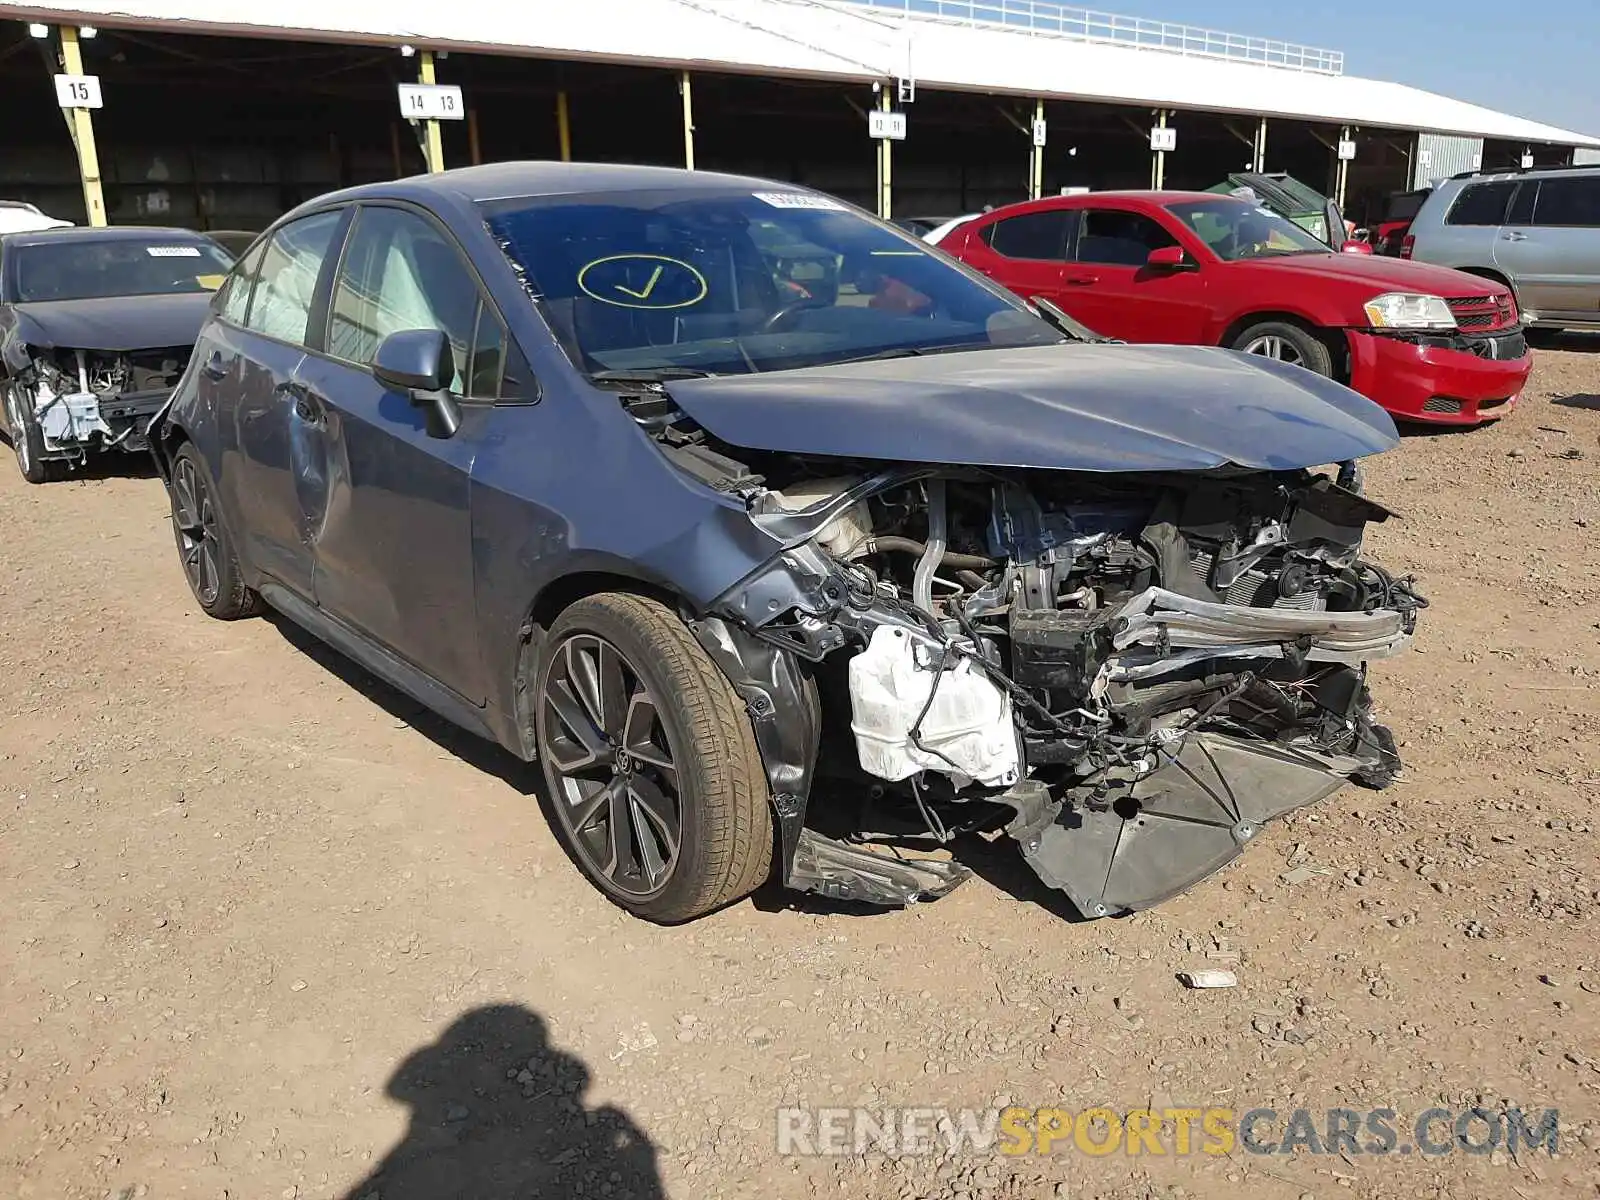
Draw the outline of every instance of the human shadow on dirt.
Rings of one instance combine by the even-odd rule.
[[[506,1004],[479,1008],[464,1013],[435,1041],[410,1054],[387,1083],[386,1095],[410,1107],[410,1123],[404,1138],[369,1175],[345,1194],[344,1200],[525,1200],[530,1197],[606,1196],[612,1200],[665,1200],[654,1145],[624,1111],[611,1106],[587,1108],[581,1099],[592,1078],[582,1059],[550,1045],[545,1020],[525,1006]]]

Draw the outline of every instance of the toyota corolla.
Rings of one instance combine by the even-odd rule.
[[[1217,349],[1106,344],[1048,307],[1043,314],[904,233],[834,199],[788,184],[643,167],[502,163],[325,196],[282,218],[229,275],[173,401],[152,426],[183,570],[202,609],[225,620],[273,607],[449,719],[540,765],[561,839],[578,867],[614,902],[647,919],[681,922],[739,898],[773,875],[788,887],[891,905],[942,895],[969,875],[962,853],[971,836],[1009,834],[1038,876],[1092,916],[1137,910],[1184,890],[1233,859],[1272,818],[1323,798],[1348,781],[1381,788],[1400,766],[1368,691],[1368,664],[1405,647],[1424,603],[1410,584],[1362,555],[1363,529],[1393,515],[1360,487],[1360,460],[1396,443],[1390,416],[1346,387],[1290,366]]]

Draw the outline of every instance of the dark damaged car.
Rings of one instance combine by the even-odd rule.
[[[1361,493],[1359,461],[1396,443],[1391,418],[1354,392],[1303,370],[1217,349],[1109,344],[1040,314],[897,229],[796,186],[648,168],[503,164],[334,194],[288,215],[231,275],[171,406],[152,427],[182,562],[201,607],[236,619],[269,604],[444,716],[541,765],[557,830],[576,863],[613,901],[650,920],[684,921],[748,893],[773,874],[789,887],[889,905],[942,895],[968,875],[960,859],[972,836],[1010,836],[1035,872],[1090,916],[1136,911],[1184,890],[1230,861],[1273,819],[1354,782],[1382,788],[1400,766],[1368,692],[1368,664],[1407,646],[1423,602],[1409,583],[1362,556],[1363,530],[1393,514]]]
[[[24,479],[41,484],[57,471],[83,465],[90,455],[110,450],[145,453],[144,429],[152,415],[169,397],[183,371],[211,299],[234,259],[210,239],[185,230],[140,228],[67,228],[0,235],[0,412]]]

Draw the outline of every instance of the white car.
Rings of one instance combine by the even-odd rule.
[[[935,227],[922,235],[924,241],[933,245],[938,245],[948,234],[961,225],[977,216],[983,215],[980,213],[973,213],[950,219]]]
[[[22,201],[0,200],[0,233],[28,232],[73,226],[71,222],[50,217],[44,214],[34,205]]]

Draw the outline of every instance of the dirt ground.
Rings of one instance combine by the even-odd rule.
[[[625,917],[580,879],[545,824],[527,768],[433,718],[278,620],[220,624],[198,613],[179,571],[159,481],[113,473],[32,489],[0,462],[0,1195],[8,1198],[671,1197],[1268,1197],[1564,1197],[1600,1194],[1600,816],[1600,343],[1572,339],[1540,356],[1531,395],[1503,424],[1477,431],[1414,436],[1368,468],[1368,491],[1406,516],[1374,530],[1370,551],[1432,595],[1414,654],[1379,665],[1374,689],[1408,761],[1403,781],[1385,794],[1350,788],[1269,833],[1229,871],[1159,909],[1127,920],[1075,923],[1004,844],[976,855],[979,876],[941,902],[874,914],[766,895],[685,928],[659,929]],[[1107,1155],[780,1157],[774,1111],[784,1105],[1038,1107],[1395,1108],[1403,1122],[1428,1107],[1560,1109],[1558,1152],[1421,1155]],[[1238,972],[1234,990],[1187,991],[1175,973],[1225,964]]]

